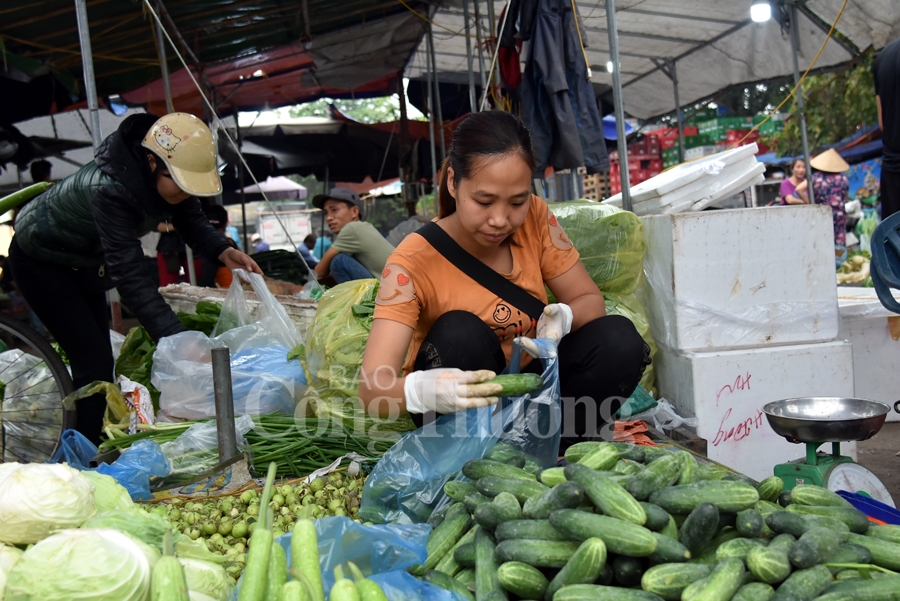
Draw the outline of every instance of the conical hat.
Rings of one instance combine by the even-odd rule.
[[[847,171],[850,167],[846,161],[833,149],[829,149],[810,160],[810,166],[815,169],[824,172],[837,173]]]

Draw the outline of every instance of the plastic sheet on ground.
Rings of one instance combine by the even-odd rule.
[[[2,401],[0,405],[0,422],[3,438],[3,462],[22,462],[45,461],[52,453],[59,437],[63,414],[60,391],[50,371],[41,359],[17,349],[0,352],[0,380]]]

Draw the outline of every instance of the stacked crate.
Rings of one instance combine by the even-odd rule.
[[[610,195],[607,183],[608,177],[606,173],[587,174],[583,167],[578,170],[582,177],[583,189],[582,198],[597,201],[603,200]]]
[[[651,134],[628,144],[628,162],[629,180],[631,187],[661,173],[663,169],[662,153],[662,142],[659,136]],[[615,194],[621,193],[621,170],[618,152],[614,151],[610,153],[611,168],[610,173],[610,193]]]

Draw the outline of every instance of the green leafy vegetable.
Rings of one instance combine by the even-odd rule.
[[[94,488],[94,501],[96,509],[100,513],[113,510],[128,510],[134,508],[135,506],[127,490],[113,477],[93,471],[82,471],[82,475],[90,481]]]

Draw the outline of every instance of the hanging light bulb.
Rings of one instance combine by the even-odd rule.
[[[767,21],[771,18],[771,6],[769,2],[764,0],[755,0],[751,7],[750,12],[751,19],[755,22],[761,23]]]

